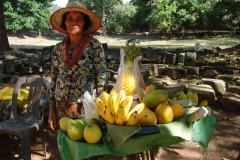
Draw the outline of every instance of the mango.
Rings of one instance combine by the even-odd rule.
[[[172,122],[174,117],[174,113],[172,107],[164,103],[160,103],[162,104],[159,104],[155,110],[155,114],[157,115],[157,123],[160,124],[165,124],[170,123]]]
[[[153,111],[149,110],[144,110],[139,116],[139,122],[141,126],[149,126],[153,125],[157,123],[157,117],[155,113]]]
[[[176,120],[180,118],[184,115],[184,110],[183,106],[179,103],[176,103],[171,105],[174,115],[173,121],[174,120]]]
[[[143,100],[144,104],[150,109],[153,110],[161,103],[163,103],[167,101],[169,96],[168,92],[164,90],[160,89],[157,89],[153,91],[144,97]]]

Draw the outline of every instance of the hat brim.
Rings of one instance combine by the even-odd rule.
[[[90,34],[95,32],[100,28],[102,24],[100,19],[96,14],[89,10],[85,8],[75,7],[72,6],[70,7],[61,8],[53,13],[50,18],[50,23],[53,28],[60,32],[64,34],[70,34],[67,31],[60,27],[62,20],[62,15],[67,12],[74,11],[83,12],[81,13],[87,14],[92,24],[87,30],[83,31],[83,34]]]

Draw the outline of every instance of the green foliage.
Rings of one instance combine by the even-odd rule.
[[[156,27],[157,30],[162,31],[169,31],[171,30],[173,25],[173,21],[172,21],[174,13],[176,13],[177,9],[177,5],[176,1],[172,0],[158,0],[158,2],[152,5],[153,9],[152,13],[148,18],[153,22]]]
[[[240,9],[239,11],[240,5],[240,0],[220,0],[222,1],[218,1],[213,7],[213,11],[214,9],[216,11],[219,18],[219,25],[222,26],[220,27],[225,29],[239,30],[240,20]]]
[[[119,4],[114,5],[113,9],[109,15],[107,21],[107,26],[108,30],[113,31],[122,32],[129,29],[129,27],[130,21],[132,16],[135,15],[136,11],[135,7],[131,4],[123,4],[117,3]]]
[[[38,29],[41,31],[44,29],[49,27],[49,21],[50,13],[47,9],[51,6],[50,0],[44,0],[46,1],[40,0],[39,1],[35,0],[30,1],[28,0],[10,0],[12,1],[8,1],[4,2],[4,13],[5,23],[6,29],[15,31],[25,29],[23,28],[32,29]]]
[[[150,9],[146,4],[151,0],[132,0],[127,4],[123,4],[122,0],[78,0],[85,3],[86,7],[96,13],[103,21],[108,31],[115,31],[120,32],[129,31],[146,31],[153,30],[161,32],[169,31],[167,32],[178,30],[221,30],[240,30],[240,0],[157,0],[157,3],[151,5]],[[59,6],[51,5],[51,0],[2,0],[4,5],[4,11],[5,25],[7,29],[15,31],[25,29],[39,29],[41,32],[45,29],[49,28],[49,15],[59,8]]]

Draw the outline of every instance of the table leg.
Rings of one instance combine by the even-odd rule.
[[[203,147],[202,148],[202,160],[207,160],[207,149],[209,148],[205,147],[207,148]]]

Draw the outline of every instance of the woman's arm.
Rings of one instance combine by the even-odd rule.
[[[57,77],[59,73],[58,64],[59,66],[59,59],[58,52],[62,51],[61,50],[61,44],[57,44],[54,48],[52,56],[51,65],[51,76],[50,93],[50,101],[49,112],[49,116],[48,123],[50,128],[54,131],[56,131],[58,128],[55,110],[56,104],[55,97],[55,93],[56,83]]]

